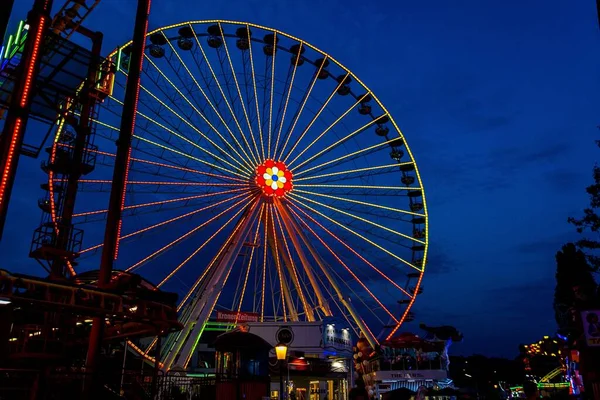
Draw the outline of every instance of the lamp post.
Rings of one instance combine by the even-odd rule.
[[[284,389],[283,379],[284,371],[283,365],[285,360],[287,356],[288,347],[285,343],[280,343],[275,346],[276,357],[280,365],[280,382],[279,399],[282,400],[284,399],[283,393]]]

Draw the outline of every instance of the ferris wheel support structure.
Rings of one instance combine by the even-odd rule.
[[[234,231],[235,233],[224,247],[225,251],[219,253],[210,264],[218,263],[212,269],[213,273],[198,290],[195,301],[190,302],[191,311],[187,320],[183,321],[185,325],[184,329],[178,333],[178,339],[171,345],[170,353],[166,356],[163,366],[165,370],[170,370],[174,364],[186,368],[192,356],[199,339],[227,280],[233,264],[243,245],[260,208],[258,201],[254,201],[245,212]]]
[[[289,235],[295,234],[299,236],[317,263],[330,284],[334,288],[335,292],[343,306],[345,307],[372,347],[375,348],[379,343],[351,303],[348,298],[344,297],[343,293],[337,281],[332,275],[326,266],[325,266],[321,257],[316,251],[309,240],[306,237],[302,229],[298,224],[291,216],[288,210],[286,202],[276,199],[275,203],[284,220],[288,220],[290,224],[288,225],[294,230],[288,230]]]

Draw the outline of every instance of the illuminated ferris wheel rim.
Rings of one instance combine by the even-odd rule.
[[[326,53],[304,41],[286,33],[259,25],[243,22],[223,20],[201,20],[180,23],[157,29],[147,33],[147,37],[157,33],[163,33],[168,30],[183,27],[190,27],[197,38],[209,35],[197,33],[193,30],[192,25],[200,25],[217,24],[221,29],[221,24],[233,25],[239,27],[254,28],[280,35],[301,44],[324,56],[329,60],[334,63],[363,88],[382,110],[398,134],[411,161],[405,164],[411,164],[416,180],[422,203],[422,211],[417,214],[424,218],[424,232],[421,264],[416,268],[419,273],[418,279],[414,288],[414,294],[410,297],[410,301],[402,315],[397,326],[398,328],[407,316],[417,296],[425,269],[428,249],[428,220],[427,207],[423,187],[416,162],[399,128],[391,115],[379,100],[360,79],[340,63]],[[294,168],[287,170],[287,165],[283,164],[283,168],[278,167],[275,172],[272,165],[266,166],[270,159],[264,159],[259,165],[250,163],[247,176],[251,179],[250,185],[259,188],[266,197],[284,197],[293,192],[292,182],[297,176],[292,176]],[[118,56],[121,50],[132,44],[128,42],[123,46],[115,50],[108,58]],[[274,45],[279,49],[292,54],[288,49],[279,45],[275,41]],[[222,39],[236,37],[231,34],[226,34],[221,30]],[[252,42],[265,43],[259,39],[251,38]],[[286,182],[281,182],[279,172],[284,171],[282,177]],[[163,35],[169,41],[176,40]],[[278,181],[284,186],[277,186]],[[271,162],[282,162],[277,159]],[[265,172],[260,168],[265,167]],[[271,175],[271,180],[266,176]],[[272,169],[268,172],[266,168]],[[300,170],[299,175],[304,171]],[[278,189],[280,193],[275,193]],[[315,63],[309,60],[313,65]],[[329,76],[334,79],[333,75]],[[276,189],[273,185],[277,185]]]

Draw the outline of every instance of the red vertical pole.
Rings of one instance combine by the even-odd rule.
[[[145,39],[147,31],[151,0],[138,0],[131,52],[131,57],[121,120],[119,138],[117,142],[117,147],[113,177],[106,224],[103,250],[101,260],[98,283],[98,287],[104,287],[109,283],[112,272],[114,259],[117,251],[122,211],[124,204],[132,138],[134,130],[139,92],[139,87],[145,47]],[[97,382],[97,366],[105,323],[104,318],[97,317],[93,319],[86,363],[86,373],[91,373],[93,381]],[[87,390],[94,388],[94,382],[87,386]]]
[[[6,219],[10,197],[15,178],[21,148],[28,119],[28,115],[38,74],[42,48],[44,44],[45,34],[51,21],[50,13],[52,5],[52,0],[35,0],[33,8],[28,15],[27,21],[29,25],[29,30],[27,40],[19,66],[4,128],[0,137],[0,238],[1,238]]]

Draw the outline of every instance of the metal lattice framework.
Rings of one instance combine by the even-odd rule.
[[[185,330],[169,337],[163,350],[163,367],[186,366],[207,322],[216,310],[256,313],[261,321],[316,321],[328,317],[339,317],[376,347],[378,341],[392,336],[403,323],[414,318],[409,311],[421,289],[428,245],[426,204],[418,168],[401,132],[385,107],[353,73],[327,54],[306,42],[277,30],[244,22],[214,20],[185,22],[149,32],[140,91],[118,250],[117,268],[155,278],[160,288],[183,293],[178,309]],[[117,69],[113,92],[103,101],[96,121],[96,169],[79,182],[78,202],[73,222],[86,231],[76,270],[96,265],[101,253],[114,156],[129,61],[129,42],[108,57]],[[59,124],[53,148],[65,146]],[[155,341],[148,348],[134,347],[147,356]],[[50,174],[49,188],[57,183]]]

